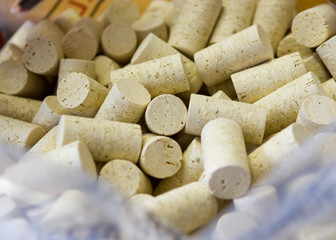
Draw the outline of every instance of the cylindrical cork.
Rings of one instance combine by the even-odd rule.
[[[21,61],[22,59],[22,50],[15,45],[10,43],[8,44],[7,44],[1,49],[0,54],[0,63],[1,63],[8,60],[14,60]]]
[[[168,222],[174,227],[184,233],[189,233],[203,226],[215,217],[217,213],[218,207],[216,198],[211,195],[208,189],[203,183],[195,182],[172,190],[157,197],[148,205],[148,210]]]
[[[132,124],[112,121],[93,119],[74,116],[63,115],[60,120],[56,142],[56,147],[58,148],[74,141],[78,140],[86,144],[96,161],[105,162],[115,159],[123,159],[131,161],[135,163],[137,162],[141,151],[142,135],[140,126],[136,124]]]
[[[3,116],[0,115],[0,133],[1,131],[0,140],[0,144],[4,144],[14,149],[27,150],[33,146],[37,141],[45,135],[45,131],[42,127],[29,123],[19,120]]]
[[[150,33],[142,42],[137,49],[132,58],[131,61],[132,64],[136,64],[155,59],[160,58],[179,53],[179,52],[161,39],[154,34]],[[190,90],[177,95],[184,101],[189,101],[191,93],[196,93],[202,88],[203,82],[198,73],[197,67],[196,67],[195,63],[188,58],[181,54],[182,59],[190,86]]]
[[[301,56],[303,59],[310,56],[313,52],[313,50],[297,42],[294,37],[293,33],[290,33],[281,40],[278,46],[277,52],[277,56],[280,57],[291,53],[298,52],[299,52]]]
[[[82,73],[86,75],[91,78],[95,79],[96,77],[96,65],[94,61],[87,60],[81,59],[72,59],[69,58],[65,59],[61,59],[60,62],[59,70],[58,75],[58,85],[66,75],[73,72]]]
[[[0,76],[1,74],[0,83],[0,92],[10,95],[16,95],[24,97],[36,98],[40,98],[44,96],[48,90],[47,87],[47,81],[41,77],[27,70],[21,62],[13,60],[9,60],[0,64]]]
[[[149,33],[153,33],[164,41],[168,41],[168,29],[166,24],[163,18],[160,16],[144,15],[139,19],[132,24],[132,29],[136,32],[138,43],[141,43]]]
[[[135,65],[131,65],[121,69],[117,70],[111,72],[110,77],[110,88],[118,80],[123,78],[132,79],[137,81],[141,83],[150,93],[152,98],[157,96],[161,94],[175,94],[183,92],[190,90],[189,82],[186,74],[181,56],[178,54],[177,54],[141,63]]]
[[[148,177],[134,164],[129,161],[116,159],[107,163],[101,170],[99,176],[99,181],[106,184],[110,185],[119,190],[121,194],[128,198],[136,194],[143,193],[152,194],[152,185]]]
[[[144,134],[143,137],[142,150],[140,156],[139,165],[142,170],[148,175],[157,178],[161,179],[169,177],[177,173],[181,166],[182,155],[182,151],[180,147],[177,142],[172,139],[168,137],[163,136],[159,136],[152,134]]]
[[[256,6],[257,2],[256,0],[222,0],[223,5],[223,9],[218,19],[208,44],[213,44],[225,39],[230,36],[234,34],[243,30],[251,25]]]
[[[157,134],[161,135],[170,136],[175,134],[181,131],[184,127],[186,123],[188,110],[185,105],[181,99],[173,95],[169,94],[163,94],[154,98],[149,104],[146,110],[145,116],[146,124],[150,131]]]
[[[272,168],[279,165],[289,156],[294,152],[299,149],[302,144],[311,136],[308,130],[296,123],[289,126],[278,133],[272,137],[267,141],[248,155],[250,169],[253,183],[257,183],[265,177],[270,172]]]
[[[303,11],[296,15],[293,21],[292,26],[292,31],[297,42],[307,47],[311,48],[316,47],[320,45],[332,36],[336,34],[336,13],[334,9],[328,4],[321,4],[309,9]]]
[[[151,1],[145,10],[142,16],[151,16],[162,17],[167,26],[169,26],[171,25],[173,10],[173,3],[172,1],[160,0],[158,1]]]
[[[251,183],[251,179],[246,150],[242,131],[238,123],[233,120],[224,118],[218,118],[207,123],[203,128],[201,136],[205,176],[202,182],[206,183],[212,195],[221,199],[233,199],[244,195],[248,190]]]
[[[202,49],[206,46],[221,10],[222,6],[222,0],[187,0],[183,7],[183,11],[180,15],[175,24],[171,30],[170,36],[168,42],[172,46],[177,49],[190,58],[193,58],[194,54]]]
[[[222,117],[229,118],[236,121],[242,129],[245,141],[248,144],[260,145],[262,141],[264,134],[266,118],[266,110],[261,107],[257,107],[251,104],[245,103],[222,99],[218,99],[202,95],[192,94],[189,106],[188,115],[185,131],[187,134],[200,135],[203,128],[207,122]]]
[[[255,67],[244,70],[235,74],[231,75],[231,78],[235,88],[239,101],[243,102],[252,103],[262,98],[288,83],[293,80],[301,76],[307,72],[304,64],[300,54],[296,52],[273,60],[267,63],[262,64]]]
[[[25,156],[37,155],[41,155],[54,150],[56,149],[56,137],[58,129],[58,126],[55,126],[55,127],[45,134],[31,149],[27,152]]]
[[[144,86],[136,81],[128,79],[119,79],[113,86],[97,113],[95,117],[97,119],[102,119],[116,121],[132,123],[138,123],[145,111],[148,104],[150,103],[151,97],[149,93]]]
[[[332,99],[326,96],[314,95],[308,97],[302,102],[297,118],[296,122],[303,126],[307,129],[311,131],[312,133],[316,133],[326,127],[336,123],[336,102]]]
[[[42,127],[47,131],[51,130],[51,129],[57,125],[58,125],[60,118],[63,114],[66,115],[72,115],[72,113],[61,105],[59,103],[56,96],[47,96],[43,101],[34,117],[32,121],[32,123],[38,125]]]
[[[45,38],[34,38],[27,43],[23,50],[22,60],[26,68],[32,72],[41,75],[45,75],[54,76],[58,74],[58,70],[59,64],[60,59],[64,57],[64,55],[60,45],[52,40]]]
[[[274,58],[274,55],[271,44],[267,36],[259,25],[254,25],[228,38],[202,50],[196,53],[194,57],[199,73],[202,79],[207,86],[213,86],[229,79],[231,74],[253,66]]]
[[[135,195],[134,195],[128,199],[127,200],[125,205],[126,211],[132,208],[134,209],[136,208],[140,208],[143,210],[147,211],[147,206],[151,204],[151,203],[154,199],[155,198],[151,195],[147,194],[137,194]]]
[[[182,158],[182,164],[180,170],[174,175],[165,179],[161,180],[157,186],[154,191],[154,195],[158,195],[178,187],[185,185],[189,183],[198,181],[203,171],[202,146],[199,138],[195,138],[184,152]]]
[[[135,31],[128,24],[124,23],[116,22],[118,23],[113,23],[107,26],[104,30],[101,37],[101,43],[103,51],[106,55],[110,57],[114,60],[122,64],[126,64],[131,58],[136,49],[137,45],[137,36]]]
[[[57,89],[57,98],[60,104],[74,114],[87,117],[94,117],[105,99],[108,93],[108,89],[93,79],[82,73],[77,73],[73,72],[66,75],[60,83]]]
[[[69,8],[59,15],[54,21],[55,24],[65,33],[70,30],[70,28],[80,20],[80,16],[79,15],[74,9],[70,8]]]
[[[35,26],[35,25],[32,21],[28,20],[27,20],[23,22],[23,23],[10,38],[7,42],[7,44],[11,44],[15,45],[19,48],[22,49],[26,43],[26,41],[27,37]]]
[[[329,96],[332,100],[333,98],[336,102],[336,83],[334,79],[332,78],[322,84],[323,87],[328,97]]]
[[[227,97],[227,93],[226,95],[222,90],[219,90],[218,92],[211,96],[214,98],[217,98],[229,100],[233,100],[228,96]]]
[[[257,24],[261,26],[270,40],[274,51],[276,51],[278,45],[281,40],[285,35],[292,21],[292,14],[296,7],[297,0],[280,0],[282,1],[274,0],[259,0],[257,5],[256,10],[254,15],[253,24]]]
[[[310,56],[306,57],[303,61],[307,71],[309,71],[313,72],[320,81],[322,83],[330,79],[331,77],[330,73],[329,72],[319,56],[316,52]]]
[[[42,102],[38,100],[36,100],[25,98],[8,95],[0,94],[0,115],[6,116],[12,118],[28,122],[31,122],[39,108]]]
[[[107,87],[110,81],[110,72],[116,70],[120,68],[120,65],[110,58],[106,56],[102,55],[100,55],[94,58],[95,66],[96,80],[100,83],[106,87]]]
[[[216,85],[209,87],[208,85],[206,88],[210,95],[214,95],[216,93],[221,90],[222,91],[229,97],[232,99],[237,99],[237,94],[234,87],[233,83],[231,79],[228,80],[223,82],[222,82]]]
[[[309,72],[294,80],[261,99],[254,103],[253,106],[258,106],[264,108],[267,112],[267,116],[265,132],[265,138],[273,134],[278,132],[296,121],[297,115],[299,111],[300,106],[303,100],[307,97],[311,95],[326,95],[326,94],[318,78],[311,72]]]
[[[187,1],[183,0],[173,0],[173,5],[171,21],[170,27],[170,31],[171,31],[177,22],[178,19],[182,11],[184,6]]]
[[[316,50],[319,56],[333,77],[334,79],[336,76],[336,53],[335,55],[336,47],[336,36],[334,36],[317,48]]]

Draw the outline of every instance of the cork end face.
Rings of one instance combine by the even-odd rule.
[[[30,148],[36,144],[46,133],[46,132],[42,127],[38,126],[36,126],[36,127],[32,129],[28,136],[26,140],[25,147],[26,148]]]
[[[301,146],[312,136],[310,131],[305,128],[299,124],[295,123],[291,125],[292,136],[293,135],[297,143]]]
[[[72,113],[63,107],[62,106],[58,101],[57,97],[53,95],[49,96],[47,96],[44,100],[45,103],[51,112],[52,112],[59,115],[65,114],[72,115]]]
[[[15,95],[20,94],[20,93],[25,87],[27,83],[28,73],[28,72],[25,68],[21,62],[13,60],[9,60],[0,64],[0,76],[1,74],[0,82],[0,92],[10,95]]]
[[[265,57],[264,60],[270,60],[274,59],[274,53],[273,48],[271,42],[269,38],[261,26],[257,24],[254,24],[256,25],[251,26],[255,28],[261,42],[263,47],[263,52]]]
[[[121,96],[122,100],[126,100],[129,101],[134,104],[142,106],[146,106],[150,103],[151,99],[151,96],[148,91],[143,85],[136,81],[129,79],[120,79],[115,83],[114,88],[115,86],[118,90]]]

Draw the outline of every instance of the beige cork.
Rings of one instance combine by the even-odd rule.
[[[202,49],[206,46],[221,10],[222,4],[222,0],[187,0],[179,17],[171,30],[170,35],[168,42],[170,45],[177,49],[188,57],[193,58],[194,54]]]
[[[116,159],[107,163],[101,170],[99,176],[99,182],[110,185],[119,190],[121,194],[128,198],[136,194],[143,193],[151,194],[153,189],[152,190],[152,185],[148,177],[133,163],[129,161]]]
[[[301,76],[307,72],[304,64],[300,54],[296,52],[273,60],[269,62],[242,71],[231,75],[231,78],[238,96],[239,101],[249,103],[253,103],[269,94],[293,80]]]
[[[148,206],[148,210],[164,220],[183,233],[189,233],[205,225],[216,216],[218,207],[216,199],[211,195],[208,189],[203,183],[195,182],[172,190],[156,197]]]
[[[0,115],[0,129],[1,133],[0,140],[0,144],[4,144],[14,149],[27,150],[33,146],[37,141],[45,135],[45,131],[42,127],[29,123],[19,120],[3,116]]]
[[[74,114],[87,117],[94,117],[101,105],[105,99],[108,93],[108,89],[93,79],[82,73],[70,73],[66,75],[60,83],[57,89],[57,98],[60,104]]]
[[[117,62],[121,64],[126,64],[131,58],[136,49],[137,45],[137,35],[135,31],[127,24],[118,22],[119,23],[113,23],[107,26],[104,30],[102,34],[101,43],[104,54],[110,57]]]
[[[336,36],[334,36],[317,48],[316,50],[320,58],[329,71],[333,77],[334,79],[336,76],[336,64],[335,62],[336,56],[335,52],[334,54],[336,47]]]
[[[232,99],[237,99],[237,94],[232,81],[230,78],[229,80],[222,82],[216,85],[210,87],[208,86],[206,87],[209,94],[212,95],[216,94],[219,91],[223,91],[226,95]]]
[[[228,95],[223,92],[225,91],[220,90],[218,91],[213,95],[212,96],[213,98],[217,98],[229,100],[232,100]]]
[[[181,166],[182,156],[182,152],[180,147],[177,142],[172,139],[168,137],[151,134],[144,134],[143,137],[142,150],[140,156],[139,165],[142,170],[148,175],[157,178],[161,179],[169,177],[177,173]]]
[[[26,154],[25,156],[37,155],[41,155],[54,150],[56,149],[56,135],[57,137],[58,126],[56,126],[53,128],[42,137]]]
[[[293,33],[290,33],[281,40],[278,46],[277,51],[277,56],[279,57],[292,53],[297,52],[301,53],[300,54],[303,59],[310,56],[313,52],[313,50],[297,42],[294,37]]]
[[[161,0],[157,0],[155,1],[151,1],[145,10],[142,16],[152,16],[161,17],[163,18],[165,23],[169,26],[171,25],[173,10],[173,2],[171,1]]]
[[[0,115],[6,116],[12,118],[28,122],[31,122],[39,108],[42,102],[38,100],[31,99],[19,97],[8,95],[0,94]]]
[[[325,91],[330,98],[335,100],[336,102],[336,83],[334,79],[332,78],[322,84],[323,87]]]
[[[328,127],[335,123],[336,123],[336,102],[332,99],[326,96],[314,95],[308,97],[302,102],[297,118],[296,122],[304,127],[313,133],[317,133],[318,131]]]
[[[88,147],[95,160],[101,162],[106,162],[115,159],[123,159],[131,161],[135,163],[137,162],[140,154],[142,140],[141,129],[139,125],[119,122],[86,118],[82,117],[63,115],[60,120],[56,142],[56,147],[58,148],[74,141],[78,140],[86,144]]]
[[[250,26],[251,25],[256,6],[258,0],[222,0],[223,5],[223,9],[217,21],[216,25],[209,41],[209,44],[213,44],[225,39],[230,36]]]
[[[257,183],[267,176],[271,170],[283,163],[286,158],[290,156],[293,152],[297,151],[304,142],[311,136],[308,130],[296,123],[290,125],[272,137],[267,141],[248,155],[249,162],[249,166],[251,171],[252,181],[254,184]]]
[[[294,80],[261,99],[254,103],[253,106],[258,106],[264,108],[267,112],[267,116],[265,132],[265,138],[273,134],[278,132],[286,127],[291,124],[295,122],[301,104],[304,99],[311,95],[326,95],[326,94],[320,82],[316,76],[311,71]]]
[[[336,34],[336,13],[332,6],[328,4],[321,4],[316,6],[309,9],[303,11],[297,14],[293,21],[292,27],[292,31],[297,42],[305,46],[310,48],[317,47],[327,40],[327,39]]]
[[[60,14],[54,21],[55,24],[65,33],[70,30],[70,28],[80,20],[80,16],[74,9],[70,8]]]
[[[170,32],[176,24],[185,4],[188,1],[184,0],[173,0],[173,5],[171,21],[170,28]]]
[[[238,123],[233,120],[224,118],[218,118],[207,123],[203,128],[201,136],[204,166],[204,178],[202,182],[206,183],[212,195],[221,199],[233,199],[244,195],[249,189],[251,182],[250,171],[249,169],[247,155],[242,131]]]
[[[189,183],[198,181],[203,171],[202,146],[199,138],[195,138],[184,152],[182,158],[182,164],[180,170],[174,175],[165,179],[161,180],[154,190],[154,195],[158,195],[178,187],[185,185]]]
[[[116,70],[120,68],[120,65],[110,58],[106,56],[102,55],[100,55],[94,58],[95,66],[96,80],[100,83],[106,87],[107,87],[110,81],[110,72]]]
[[[7,44],[1,49],[0,54],[0,63],[1,63],[8,60],[14,60],[21,61],[22,57],[22,50],[15,45],[10,43],[8,44]]]
[[[137,49],[132,58],[131,61],[132,64],[136,64],[155,59],[160,58],[179,53],[179,52],[161,39],[154,34],[150,33],[142,42]],[[181,54],[182,59],[190,86],[190,90],[177,95],[184,101],[189,101],[191,93],[196,93],[202,88],[203,82],[198,73],[197,67],[196,67],[195,63],[188,58]]]
[[[141,83],[150,93],[152,98],[157,96],[161,94],[175,94],[183,92],[190,90],[189,82],[187,76],[183,63],[181,56],[178,54],[177,54],[141,63],[135,65],[131,65],[119,70],[111,71],[110,77],[111,81],[109,86],[111,87],[117,80],[124,78],[135,80]]]
[[[315,51],[311,56],[307,57],[303,60],[305,66],[307,70],[313,72],[320,81],[322,83],[330,79],[331,77],[331,76],[328,70],[317,53]]]
[[[213,86],[229,79],[231,74],[253,66],[274,58],[274,56],[271,44],[267,36],[259,25],[254,25],[229,37],[196,53],[194,57],[200,75],[202,79],[207,86]]]
[[[21,49],[25,46],[27,37],[35,26],[35,25],[32,21],[28,20],[27,20],[22,23],[22,24],[10,38],[7,42],[7,44],[12,44],[16,46]]]
[[[72,113],[68,110],[63,107],[58,101],[57,97],[50,95],[52,96],[47,96],[43,101],[33,119],[32,118],[32,123],[40,126],[44,128],[47,132],[57,125],[58,125],[61,115],[72,115]]]
[[[23,50],[22,60],[26,68],[30,71],[34,73],[42,75],[53,76],[57,75],[58,71],[59,63],[60,59],[64,57],[64,55],[60,45],[52,40],[45,38],[34,38],[27,43]]]
[[[141,43],[149,33],[153,33],[154,34],[163,40],[166,41],[168,40],[168,29],[166,24],[163,18],[160,16],[144,15],[139,19],[132,24],[132,29],[136,32],[138,43]]]
[[[113,86],[97,113],[95,117],[97,119],[102,119],[116,121],[132,123],[138,123],[145,111],[148,104],[150,103],[151,97],[149,93],[143,85],[134,80],[126,79],[119,79]]]
[[[132,209],[141,208],[141,209],[146,211],[148,204],[149,206],[154,199],[154,197],[153,196],[148,194],[140,193],[141,194],[136,194],[132,196],[128,199],[127,200],[125,205],[126,211],[130,209]],[[130,213],[133,214],[133,212]]]
[[[175,134],[181,131],[184,127],[186,123],[187,117],[187,109],[185,105],[181,99],[173,95],[169,94],[162,94],[162,95],[155,97],[149,104],[146,110],[145,114],[145,118],[148,129],[152,132],[161,135],[170,136]]]
[[[242,129],[245,141],[248,144],[260,145],[262,141],[264,134],[266,118],[266,110],[261,107],[257,107],[251,104],[245,103],[222,99],[218,99],[202,95],[192,94],[188,111],[188,117],[185,131],[187,134],[200,135],[203,128],[207,122],[222,117],[229,118],[236,121]]]
[[[9,60],[0,64],[0,76],[1,74],[0,83],[0,92],[10,95],[16,95],[24,97],[37,98],[41,98],[46,94],[47,88],[47,81],[41,77],[27,70],[21,62],[13,60]]]
[[[253,24],[257,24],[261,26],[270,40],[274,51],[276,51],[278,45],[281,40],[285,35],[292,21],[292,14],[296,7],[297,0],[280,0],[282,1],[274,0],[259,0],[257,5],[256,10],[254,15]]]

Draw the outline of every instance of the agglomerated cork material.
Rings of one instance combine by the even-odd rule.
[[[310,56],[306,57],[303,61],[307,71],[309,71],[313,72],[320,81],[322,83],[323,83],[331,78],[331,76],[326,66],[322,61],[318,54],[315,52]]]
[[[278,46],[277,52],[277,56],[280,57],[291,53],[298,52],[299,52],[301,56],[303,59],[310,56],[313,52],[313,50],[297,42],[294,37],[293,33],[290,33],[281,40]]]
[[[336,36],[334,36],[319,46],[316,50],[318,54],[322,61],[329,71],[333,77],[334,79],[336,76],[336,65],[335,61],[336,57],[335,51],[336,47]]]

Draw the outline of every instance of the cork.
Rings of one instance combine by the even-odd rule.
[[[209,45],[216,43],[223,40],[232,35],[243,30],[251,25],[253,18],[257,2],[256,0],[247,0],[249,1],[243,0],[222,0],[223,8],[209,41]]]
[[[296,122],[304,127],[313,133],[317,133],[320,130],[326,129],[329,126],[333,125],[336,121],[336,102],[332,99],[326,96],[312,95],[303,100],[297,117]]]
[[[78,140],[86,144],[95,160],[99,162],[106,162],[115,159],[123,159],[131,161],[135,163],[137,162],[140,154],[142,139],[140,125],[119,122],[86,118],[82,117],[63,115],[60,120],[56,141],[56,148],[58,148],[74,141]]]
[[[28,70],[32,72],[40,75],[53,76],[57,75],[58,71],[59,63],[60,59],[64,57],[64,55],[60,45],[52,40],[45,38],[34,38],[27,43],[23,50],[22,59],[25,66]]]
[[[188,134],[185,133],[185,127],[184,129],[175,135],[174,134],[173,138],[180,146],[182,150],[183,151],[187,149],[187,148],[191,143],[194,140],[195,136]]]
[[[35,25],[32,21],[28,20],[27,20],[22,23],[22,24],[10,38],[7,42],[7,44],[12,44],[16,46],[21,49],[25,46],[27,37],[32,30],[35,26]]]
[[[93,79],[82,73],[77,73],[73,72],[66,75],[60,83],[57,89],[57,98],[60,104],[71,112],[76,115],[87,117],[94,117],[106,97],[108,93],[108,89]]]
[[[167,26],[169,26],[171,25],[173,10],[173,1],[159,0],[157,1],[151,1],[145,10],[142,16],[149,16],[162,17]]]
[[[170,35],[168,42],[169,44],[184,54],[188,57],[192,59],[195,53],[201,50],[206,46],[221,10],[222,4],[222,0],[187,0],[183,7],[183,15],[182,11],[176,22],[171,30]]]
[[[144,193],[148,194],[152,194],[152,186],[150,181],[148,177],[134,164],[129,161],[116,159],[107,163],[100,172],[99,177],[99,182],[107,184],[113,186],[117,190],[124,196],[128,198],[136,194]]]
[[[276,51],[278,45],[281,40],[285,35],[292,21],[293,10],[295,10],[297,1],[295,0],[284,0],[280,1],[274,0],[259,0],[254,15],[253,24],[257,24],[261,26],[270,40],[274,51]]]
[[[229,100],[232,100],[228,95],[223,92],[225,91],[220,90],[218,91],[213,95],[212,96],[213,98],[217,98]]]
[[[155,59],[160,58],[179,53],[179,52],[161,39],[154,34],[150,33],[147,36],[138,47],[131,60],[131,64],[136,64]],[[185,102],[189,101],[191,93],[196,93],[202,88],[203,82],[198,73],[197,67],[193,61],[181,54],[181,56],[188,80],[190,86],[190,90],[177,95]]]
[[[190,90],[189,82],[186,73],[181,56],[178,54],[165,57],[141,63],[135,65],[131,65],[119,70],[111,71],[110,76],[111,80],[109,86],[111,87],[118,80],[122,78],[126,78],[138,81],[148,90],[152,98],[162,94],[175,94],[183,92]]]
[[[196,53],[194,57],[199,73],[202,79],[207,86],[213,86],[229,79],[231,74],[253,66],[272,59],[274,58],[274,56],[271,44],[267,36],[259,25],[254,25],[229,37]]]
[[[218,207],[216,199],[209,193],[207,186],[198,182],[194,182],[172,190],[156,197],[148,206],[148,210],[170,224],[178,230],[184,233],[189,233],[205,225],[216,216]]]
[[[132,29],[136,32],[137,38],[138,43],[141,43],[146,36],[150,33],[153,33],[164,41],[168,41],[168,29],[166,24],[164,20],[161,16],[145,15],[139,19],[132,24]]]
[[[277,50],[277,56],[280,57],[291,53],[298,52],[299,52],[301,56],[303,59],[310,56],[313,52],[313,50],[299,43],[295,40],[294,35],[293,33],[290,33],[284,37],[279,43]]]
[[[63,79],[66,75],[73,72],[82,73],[86,75],[91,78],[95,79],[96,77],[96,63],[93,61],[82,59],[81,59],[62,58],[61,60],[60,58],[60,63],[57,83],[58,81],[57,87],[59,84]]]
[[[38,100],[31,99],[13,96],[10,95],[0,94],[0,115],[6,116],[12,118],[13,118],[27,122],[31,122],[39,108],[42,102]]]
[[[31,148],[29,150],[24,157],[28,157],[32,155],[41,155],[54,150],[56,149],[56,137],[58,129],[58,126],[56,126],[53,128],[48,132]]]
[[[21,62],[13,60],[9,60],[0,64],[0,76],[1,74],[0,83],[0,92],[5,94],[33,98],[39,98],[43,97],[46,93],[47,87],[47,81],[41,77],[27,70]]]
[[[169,94],[162,94],[162,95],[155,97],[149,104],[146,110],[145,115],[146,124],[150,131],[157,134],[161,135],[170,136],[175,134],[181,131],[184,127],[186,123],[188,110],[185,105],[181,99],[173,95]]]
[[[110,81],[110,72],[116,70],[120,68],[120,65],[110,58],[106,56],[102,55],[100,55],[94,58],[95,66],[95,70],[96,80],[100,83],[106,87],[107,87]]]
[[[296,15],[293,21],[292,26],[292,31],[297,42],[305,46],[310,48],[317,47],[327,40],[329,38],[336,34],[336,13],[334,9],[328,4],[321,4],[303,11]]]
[[[298,52],[296,52],[273,60],[269,62],[253,67],[231,75],[231,78],[235,88],[239,101],[249,103],[253,103],[269,94],[288,83],[306,73],[307,71],[300,55]]]
[[[68,110],[63,107],[58,101],[56,96],[50,95],[45,98],[36,113],[32,121],[33,124],[38,125],[44,128],[47,132],[57,125],[58,125],[60,118],[63,114],[66,115],[72,115],[72,113]]]
[[[1,63],[8,60],[14,60],[21,61],[22,57],[22,50],[15,45],[10,43],[8,44],[7,44],[1,49],[0,54],[0,63]]]
[[[296,120],[299,110],[301,104],[304,99],[311,95],[326,95],[326,94],[320,82],[313,72],[309,72],[294,80],[261,99],[254,103],[253,105],[257,106],[262,107],[267,111],[267,116],[265,132],[265,138],[273,134],[278,132],[288,126]]]
[[[177,142],[172,139],[168,137],[151,134],[144,134],[143,139],[142,148],[140,156],[139,165],[143,172],[150,176],[161,179],[169,177],[177,173],[181,166],[182,156],[182,152],[180,147]]]
[[[179,17],[182,11],[184,6],[187,1],[183,0],[173,0],[173,5],[171,21],[170,28],[170,32],[176,24]]]
[[[11,148],[21,150],[27,150],[33,146],[37,141],[45,135],[45,131],[42,127],[29,123],[19,120],[3,116],[0,115],[0,129],[1,133],[0,139],[0,143],[6,145]]]
[[[241,129],[237,122],[233,120],[224,118],[218,118],[207,123],[204,127],[201,135],[204,166],[204,172],[205,176],[202,182],[206,183],[212,195],[220,199],[234,199],[243,195],[248,191],[251,183],[250,171],[249,169],[243,134]]]
[[[331,38],[316,49],[317,52],[320,58],[329,71],[333,78],[335,78],[336,76],[336,63],[335,65],[336,54],[334,54],[334,50],[336,49],[336,36]]]
[[[323,87],[328,97],[329,96],[332,100],[333,98],[336,102],[336,83],[334,79],[332,78],[322,84]]]
[[[250,189],[247,194],[239,198],[233,200],[234,207],[236,211],[247,214],[255,219],[259,223],[264,223],[272,213],[272,216],[276,215],[279,206],[276,188],[272,186],[261,186],[259,187],[255,187]]]
[[[259,182],[269,174],[271,170],[281,165],[287,157],[288,157],[294,152],[298,150],[307,139],[311,136],[309,131],[303,127],[296,123],[293,123],[275,135],[248,155],[249,165],[251,173],[253,185]]]
[[[154,200],[154,198],[153,196],[148,194],[140,193],[141,194],[136,194],[127,199],[125,206],[126,210],[133,208],[133,209],[137,208],[141,208],[141,209],[146,211],[147,206]]]
[[[108,56],[117,62],[121,64],[126,64],[131,58],[136,49],[137,45],[137,35],[135,31],[128,24],[124,23],[116,22],[118,23],[113,23],[107,26],[104,30],[101,37],[101,43],[104,54]]]
[[[54,21],[55,24],[65,33],[70,30],[70,28],[80,20],[80,16],[79,15],[74,9],[70,8],[61,13]]]
[[[307,70],[313,72],[320,81],[322,83],[330,79],[331,77],[331,76],[328,70],[317,53],[315,52],[310,56],[308,57],[303,60],[305,66]]]
[[[210,95],[214,95],[215,94],[219,91],[223,91],[226,95],[232,99],[237,99],[237,94],[232,81],[230,78],[229,80],[222,82],[216,85],[209,87],[208,85],[206,88]]]
[[[126,79],[119,79],[113,86],[97,113],[95,117],[97,119],[102,119],[116,121],[132,123],[138,123],[145,112],[147,105],[151,102],[151,97],[149,93],[143,85],[134,80]]]
[[[199,138],[195,138],[188,147],[183,153],[182,159],[181,166],[180,170],[174,175],[170,177],[164,179],[159,182],[154,191],[154,195],[158,195],[171,190],[182,186],[190,183],[198,181],[203,171],[202,146]]]
[[[188,111],[188,115],[185,132],[189,134],[201,136],[201,132],[206,123],[217,118],[223,117],[233,119],[239,124],[242,129],[245,141],[248,144],[260,145],[263,139],[266,119],[266,110],[261,107],[257,107],[251,104],[245,103],[222,99],[218,99],[202,95],[192,94]]]

